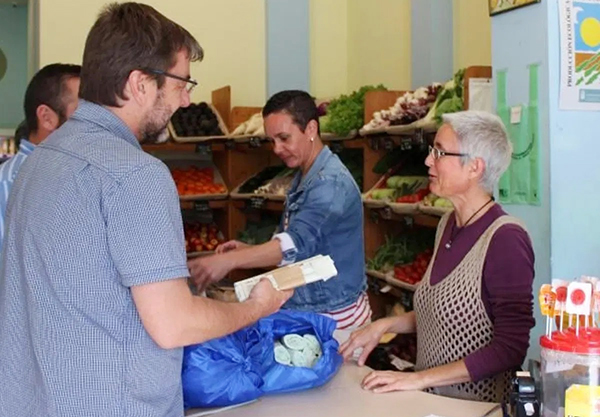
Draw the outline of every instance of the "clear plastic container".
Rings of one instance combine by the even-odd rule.
[[[570,328],[562,332],[557,331],[553,332],[551,337],[543,336],[540,340],[541,348],[542,404],[542,417],[600,417],[600,328],[580,328],[578,335],[574,329]]]

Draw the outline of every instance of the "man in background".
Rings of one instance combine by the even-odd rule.
[[[26,90],[24,102],[25,120],[24,124],[20,125],[15,134],[15,140],[19,141],[19,150],[11,159],[0,165],[0,249],[2,248],[5,232],[5,215],[9,195],[15,179],[24,160],[30,155],[34,148],[65,122],[77,108],[81,66],[77,65],[63,64],[49,64],[37,72],[31,80]]]

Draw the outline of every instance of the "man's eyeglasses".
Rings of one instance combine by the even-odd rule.
[[[164,71],[156,69],[145,69],[145,71],[149,72],[154,74],[161,75],[182,81],[186,82],[187,83],[185,88],[188,93],[191,93],[196,86],[199,85],[197,81],[191,78],[186,78]]]
[[[462,153],[446,152],[430,145],[429,148],[429,153],[435,161],[436,160],[437,160],[444,156],[449,156],[466,157],[470,154]]]

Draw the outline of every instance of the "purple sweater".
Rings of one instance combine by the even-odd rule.
[[[487,313],[494,325],[494,337],[490,344],[472,353],[465,358],[466,367],[473,381],[477,381],[521,366],[528,350],[530,329],[534,326],[532,285],[534,276],[534,255],[531,242],[526,232],[518,226],[510,224],[501,227],[494,235],[490,243],[484,265],[482,284],[482,297]],[[479,219],[466,227],[457,235],[458,229],[455,230],[455,238],[449,251],[444,246],[448,241],[456,218],[451,214],[444,231],[431,273],[431,285],[439,283],[457,266],[487,228],[499,217],[506,214],[500,206],[496,204]]]

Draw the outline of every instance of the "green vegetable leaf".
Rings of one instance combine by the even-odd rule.
[[[349,95],[343,95],[336,99],[332,100],[327,108],[327,116],[322,120],[321,131],[335,134],[339,136],[347,136],[352,130],[359,129],[364,125],[364,96],[369,91],[387,89],[382,85],[376,86],[364,86]]]

